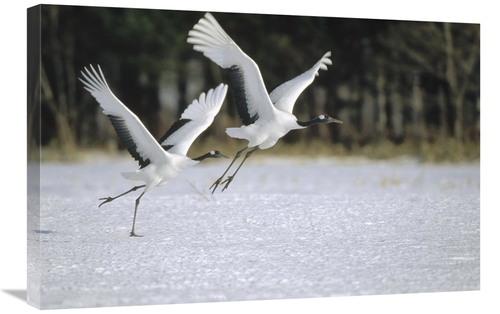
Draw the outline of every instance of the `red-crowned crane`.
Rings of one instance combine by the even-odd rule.
[[[230,137],[248,140],[247,146],[237,152],[229,166],[220,178],[216,180],[210,188],[213,194],[219,184],[226,183],[222,191],[227,188],[247,158],[258,149],[267,149],[275,145],[277,141],[291,130],[305,128],[316,124],[341,123],[343,122],[323,114],[309,121],[301,122],[291,113],[296,100],[305,88],[311,84],[320,69],[327,70],[327,65],[333,64],[329,58],[330,52],[326,53],[312,68],[291,80],[284,83],[268,94],[261,75],[258,65],[240,49],[221,27],[212,14],[206,13],[188,34],[187,42],[193,44],[193,49],[201,52],[207,57],[222,68],[228,71],[229,86],[232,90],[237,110],[244,126],[237,128],[227,128],[226,132]],[[245,157],[234,173],[221,183],[222,180],[237,158],[248,148],[253,148],[246,153]]]
[[[165,184],[185,169],[194,165],[207,158],[228,158],[215,149],[197,158],[190,158],[185,155],[193,142],[212,122],[215,116],[219,111],[227,93],[227,85],[221,84],[214,89],[210,89],[207,94],[203,93],[185,109],[179,120],[174,123],[158,142],[148,131],[135,114],[130,111],[111,91],[99,66],[99,73],[90,65],[91,71],[86,68],[81,72],[83,77],[79,79],[84,83],[85,87],[97,101],[110,120],[115,129],[118,136],[134,159],[138,161],[140,169],[130,172],[123,172],[122,176],[128,180],[137,181],[142,181],[146,184],[136,186],[118,196],[101,198],[102,202],[99,207],[137,189],[145,188],[135,202],[135,208],[132,229],[129,236],[138,236],[135,232],[135,224],[138,206],[143,195],[155,187]]]

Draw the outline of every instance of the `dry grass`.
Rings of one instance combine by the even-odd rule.
[[[478,161],[480,156],[480,143],[469,143],[461,144],[452,139],[440,142],[430,143],[406,142],[397,146],[389,141],[380,142],[363,146],[355,146],[350,149],[341,144],[326,143],[315,140],[301,142],[291,145],[282,141],[277,143],[273,148],[259,152],[257,156],[263,157],[278,156],[282,157],[287,156],[295,157],[299,156],[314,157],[333,157],[344,158],[361,157],[380,160],[402,157],[414,157],[425,163],[456,162],[467,162]],[[69,161],[74,162],[102,158],[129,158],[126,150],[118,150],[113,147],[100,147],[84,148],[73,151],[62,150],[56,146],[42,147],[41,154],[42,161]],[[191,158],[205,153],[210,150],[217,149],[227,156],[231,157],[246,145],[246,141],[231,139],[220,141],[212,137],[198,139],[193,145],[188,154]]]
[[[419,159],[423,162],[435,163],[444,162],[465,162],[478,161],[480,156],[480,144],[472,142],[461,144],[453,139],[450,139],[445,141],[432,143],[427,143],[407,142],[397,145],[389,141],[384,141],[379,143],[362,146],[355,146],[351,149],[348,149],[342,144],[325,143],[318,140],[304,141],[291,145],[280,141],[272,148],[258,153],[262,156],[305,156],[309,157],[318,156],[325,157],[329,156],[338,157],[362,157],[379,160],[396,158],[401,157],[414,157]],[[198,155],[212,149],[217,149],[227,155],[233,155],[240,149],[246,145],[246,141],[240,140],[234,140],[222,142],[221,143],[211,138],[196,143],[190,151],[191,155]]]

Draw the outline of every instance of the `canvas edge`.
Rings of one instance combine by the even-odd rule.
[[[40,247],[40,234],[36,232],[40,230],[40,124],[40,97],[41,35],[41,5],[37,5],[27,9],[27,292],[26,296],[28,304],[39,309],[41,308],[41,301],[40,286],[41,282]]]

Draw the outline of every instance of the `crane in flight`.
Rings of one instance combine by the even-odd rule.
[[[83,78],[79,78],[83,83],[85,88],[97,101],[110,120],[118,136],[125,146],[130,154],[139,164],[139,169],[134,171],[121,173],[124,178],[134,181],[143,181],[144,185],[138,185],[117,196],[101,198],[102,202],[99,207],[133,191],[144,188],[142,192],[136,200],[132,229],[130,233],[130,237],[137,237],[135,230],[135,225],[138,207],[141,199],[145,193],[155,187],[163,185],[187,168],[195,165],[204,159],[226,157],[217,150],[213,150],[195,158],[186,157],[188,149],[196,138],[212,123],[215,116],[219,111],[227,93],[227,85],[223,84],[202,94],[188,106],[182,114],[180,120],[176,121],[159,141],[155,140],[136,115],[127,108],[111,91],[99,66],[97,71],[90,65],[90,70],[86,68],[81,73]]]
[[[331,65],[330,52],[325,53],[321,59],[309,70],[279,86],[269,94],[266,89],[258,66],[250,57],[246,55],[221,27],[211,13],[206,13],[188,34],[187,42],[193,45],[193,49],[202,53],[220,67],[227,70],[228,74],[229,85],[232,90],[234,99],[238,113],[243,125],[237,128],[227,128],[226,132],[230,137],[247,140],[248,144],[237,153],[224,173],[210,187],[213,194],[219,185],[225,183],[223,191],[228,187],[247,158],[258,149],[267,149],[273,147],[279,139],[292,130],[306,128],[315,124],[342,123],[342,121],[332,118],[326,114],[322,114],[309,121],[298,121],[292,112],[295,102],[304,89],[313,82],[314,78],[319,75],[319,70],[327,70],[327,65]],[[234,173],[223,181],[224,177],[235,161],[248,147],[250,149]]]

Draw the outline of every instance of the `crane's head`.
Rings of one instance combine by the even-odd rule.
[[[304,122],[298,121],[297,120],[297,124],[301,127],[306,128],[304,127],[309,127],[313,125],[319,124],[338,123],[343,123],[343,122],[337,119],[332,118],[326,114],[323,114],[309,121]]]
[[[208,158],[230,158],[226,156],[221,153],[219,152],[221,151],[216,150],[212,150],[207,154],[209,154]]]
[[[207,158],[230,158],[222,154],[217,150],[211,150],[211,151],[201,156],[192,159],[196,161],[201,161]]]
[[[337,123],[341,124],[343,123],[342,121],[331,117],[326,114],[321,114],[323,115],[319,115],[316,119],[318,119],[318,123],[326,124],[329,123]]]

